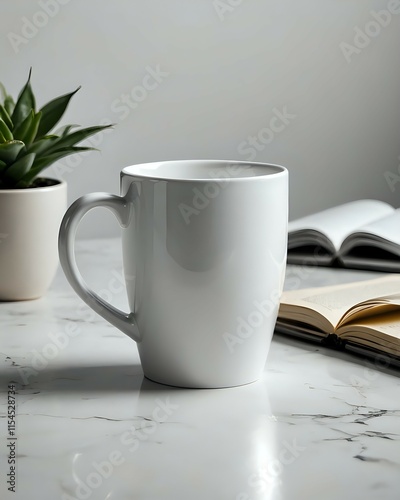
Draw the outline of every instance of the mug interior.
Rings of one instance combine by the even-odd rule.
[[[287,170],[279,165],[227,160],[178,160],[176,161],[166,161],[140,164],[128,166],[122,169],[122,173],[130,176],[164,180],[198,181],[219,180],[251,179],[255,177],[283,175]]]

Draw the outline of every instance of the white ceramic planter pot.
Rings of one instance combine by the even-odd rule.
[[[54,277],[59,262],[57,245],[59,227],[67,205],[67,184],[63,181],[59,181],[53,186],[24,189],[14,189],[0,190],[0,301],[6,301],[27,300],[41,297],[46,292]]]

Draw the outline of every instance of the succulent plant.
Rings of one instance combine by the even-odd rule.
[[[58,160],[68,155],[96,149],[91,147],[80,147],[75,145],[83,140],[113,125],[98,126],[76,129],[77,125],[66,125],[57,132],[50,133],[62,117],[73,95],[78,91],[80,87],[71,93],[60,96],[50,101],[37,112],[35,98],[30,83],[31,73],[30,69],[28,80],[22,89],[15,104],[12,97],[8,95],[3,85],[0,83],[0,92],[3,98],[0,102],[0,189],[16,189],[34,187],[44,184],[38,176],[46,168]]]

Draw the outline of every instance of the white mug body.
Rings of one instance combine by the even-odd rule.
[[[134,324],[131,337],[136,340],[145,377],[158,382],[181,387],[208,388],[230,387],[250,383],[260,378],[264,369],[274,329],[284,280],[286,260],[288,207],[288,171],[281,166],[244,162],[201,160],[182,160],[130,166],[122,169],[120,198],[124,200],[125,213],[121,216],[124,271],[130,311],[126,317]],[[81,297],[108,320],[113,312],[96,309],[81,292]],[[130,336],[129,328],[114,323]]]

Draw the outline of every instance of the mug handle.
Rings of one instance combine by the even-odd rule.
[[[61,265],[68,281],[81,299],[98,314],[124,333],[137,342],[141,341],[134,313],[126,313],[116,308],[104,300],[97,294],[87,286],[78,268],[76,261],[74,252],[76,231],[81,220],[86,213],[93,208],[101,206],[109,209],[116,217],[121,227],[126,227],[130,219],[133,208],[132,202],[128,202],[124,197],[106,193],[91,193],[83,196],[75,201],[66,212],[61,223],[59,235],[58,246]]]

